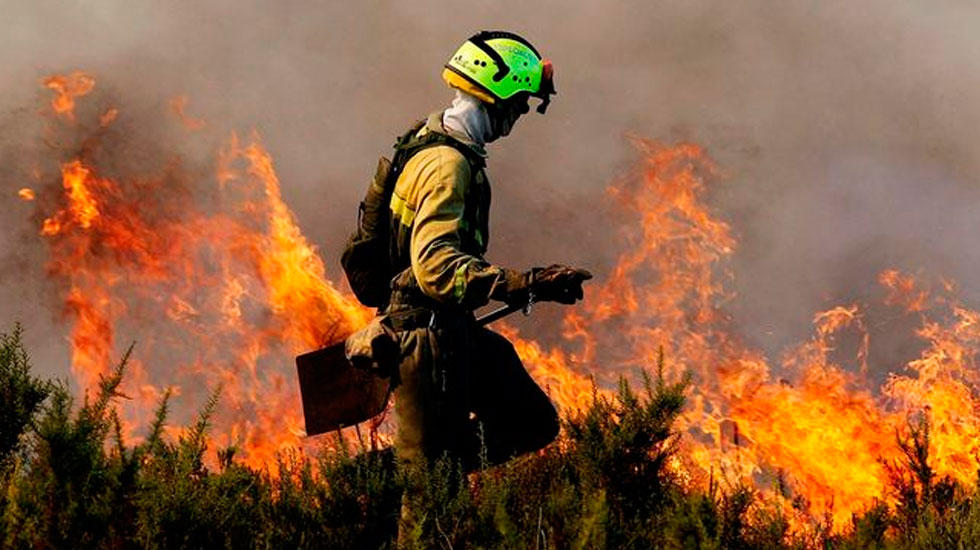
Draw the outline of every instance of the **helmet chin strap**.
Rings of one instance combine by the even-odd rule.
[[[540,114],[545,114],[551,100],[549,95],[545,94],[541,99],[541,101],[536,108],[536,111]]]

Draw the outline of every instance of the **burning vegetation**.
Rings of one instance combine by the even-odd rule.
[[[700,146],[633,139],[640,160],[633,173],[611,184],[608,198],[620,214],[622,252],[605,278],[587,289],[585,302],[563,316],[563,345],[549,349],[504,326],[535,379],[547,389],[567,420],[560,444],[470,487],[510,503],[503,481],[530,476],[545,500],[556,498],[539,478],[569,461],[597,476],[634,459],[640,462],[622,478],[643,486],[617,489],[612,478],[582,490],[599,500],[646,490],[664,502],[636,501],[645,514],[663,513],[672,490],[686,497],[668,506],[713,506],[716,524],[764,515],[780,526],[776,539],[807,545],[859,536],[861,527],[895,534],[910,506],[938,510],[932,488],[948,487],[951,494],[976,484],[979,426],[976,354],[980,347],[980,314],[956,300],[955,285],[945,281],[937,288],[892,269],[879,276],[887,305],[919,320],[920,357],[893,369],[880,387],[869,375],[871,333],[861,304],[847,304],[813,315],[814,334],[775,363],[742,342],[724,306],[733,297],[728,263],[738,244],[729,225],[719,219],[704,201],[706,189],[723,178]],[[93,76],[75,73],[42,81],[54,93],[48,109],[53,132],[65,136],[63,146],[19,197],[37,207],[37,233],[50,253],[46,271],[58,291],[70,332],[73,375],[80,391],[99,396],[81,410],[103,429],[113,426],[120,441],[135,442],[130,460],[194,453],[198,460],[188,472],[206,475],[206,466],[256,479],[281,496],[323,482],[295,452],[306,447],[292,356],[338,340],[369,320],[371,313],[329,278],[318,250],[305,239],[282,195],[272,159],[257,134],[227,137],[207,171],[187,164],[176,154],[156,173],[128,172],[113,133],[127,112],[111,104],[93,105],[91,122],[75,112],[79,101],[97,101]],[[326,478],[356,470],[383,454],[357,459],[335,449],[363,444],[361,432],[326,440],[339,458],[322,459]],[[186,114],[187,97],[172,100],[171,112],[183,132],[199,134],[207,124]],[[486,513],[476,496],[444,495],[446,502],[475,514]],[[187,423],[195,406],[208,411],[192,429],[164,428],[165,414]],[[641,457],[616,452],[637,443],[611,440],[631,430],[645,438]],[[357,478],[383,503],[394,479]],[[604,509],[612,516],[600,520],[579,509],[583,521],[631,521],[621,502]],[[646,380],[646,400],[636,398],[625,383],[644,384],[642,371],[660,365],[659,376]],[[113,367],[131,339],[139,341],[121,380]],[[850,361],[842,361],[837,342],[844,338],[858,342]],[[381,423],[374,434],[383,446],[391,427]],[[534,540],[545,531],[540,506]],[[214,455],[204,456],[205,426]]]

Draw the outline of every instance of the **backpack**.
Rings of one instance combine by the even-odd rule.
[[[439,145],[449,145],[460,151],[473,164],[479,163],[482,168],[482,159],[475,159],[475,152],[466,145],[446,135],[431,131],[420,137],[417,135],[426,123],[423,119],[396,140],[392,161],[383,156],[379,158],[375,173],[363,200],[359,206],[356,230],[349,236],[341,256],[341,263],[351,288],[359,301],[364,305],[381,309],[387,306],[391,293],[390,281],[399,273],[392,261],[390,250],[390,203],[396,182],[405,165],[414,154],[426,148]]]

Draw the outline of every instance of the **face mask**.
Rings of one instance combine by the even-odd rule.
[[[509,135],[517,121],[521,116],[529,111],[529,107],[526,98],[517,98],[501,102],[485,105],[490,119],[492,138],[488,141]]]

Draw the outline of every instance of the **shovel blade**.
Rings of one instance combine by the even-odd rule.
[[[307,435],[311,436],[336,430],[366,421],[383,412],[386,407],[389,393],[389,379],[380,377],[370,371],[354,367],[346,358],[344,345],[343,341],[336,344],[298,356],[296,361]]]

